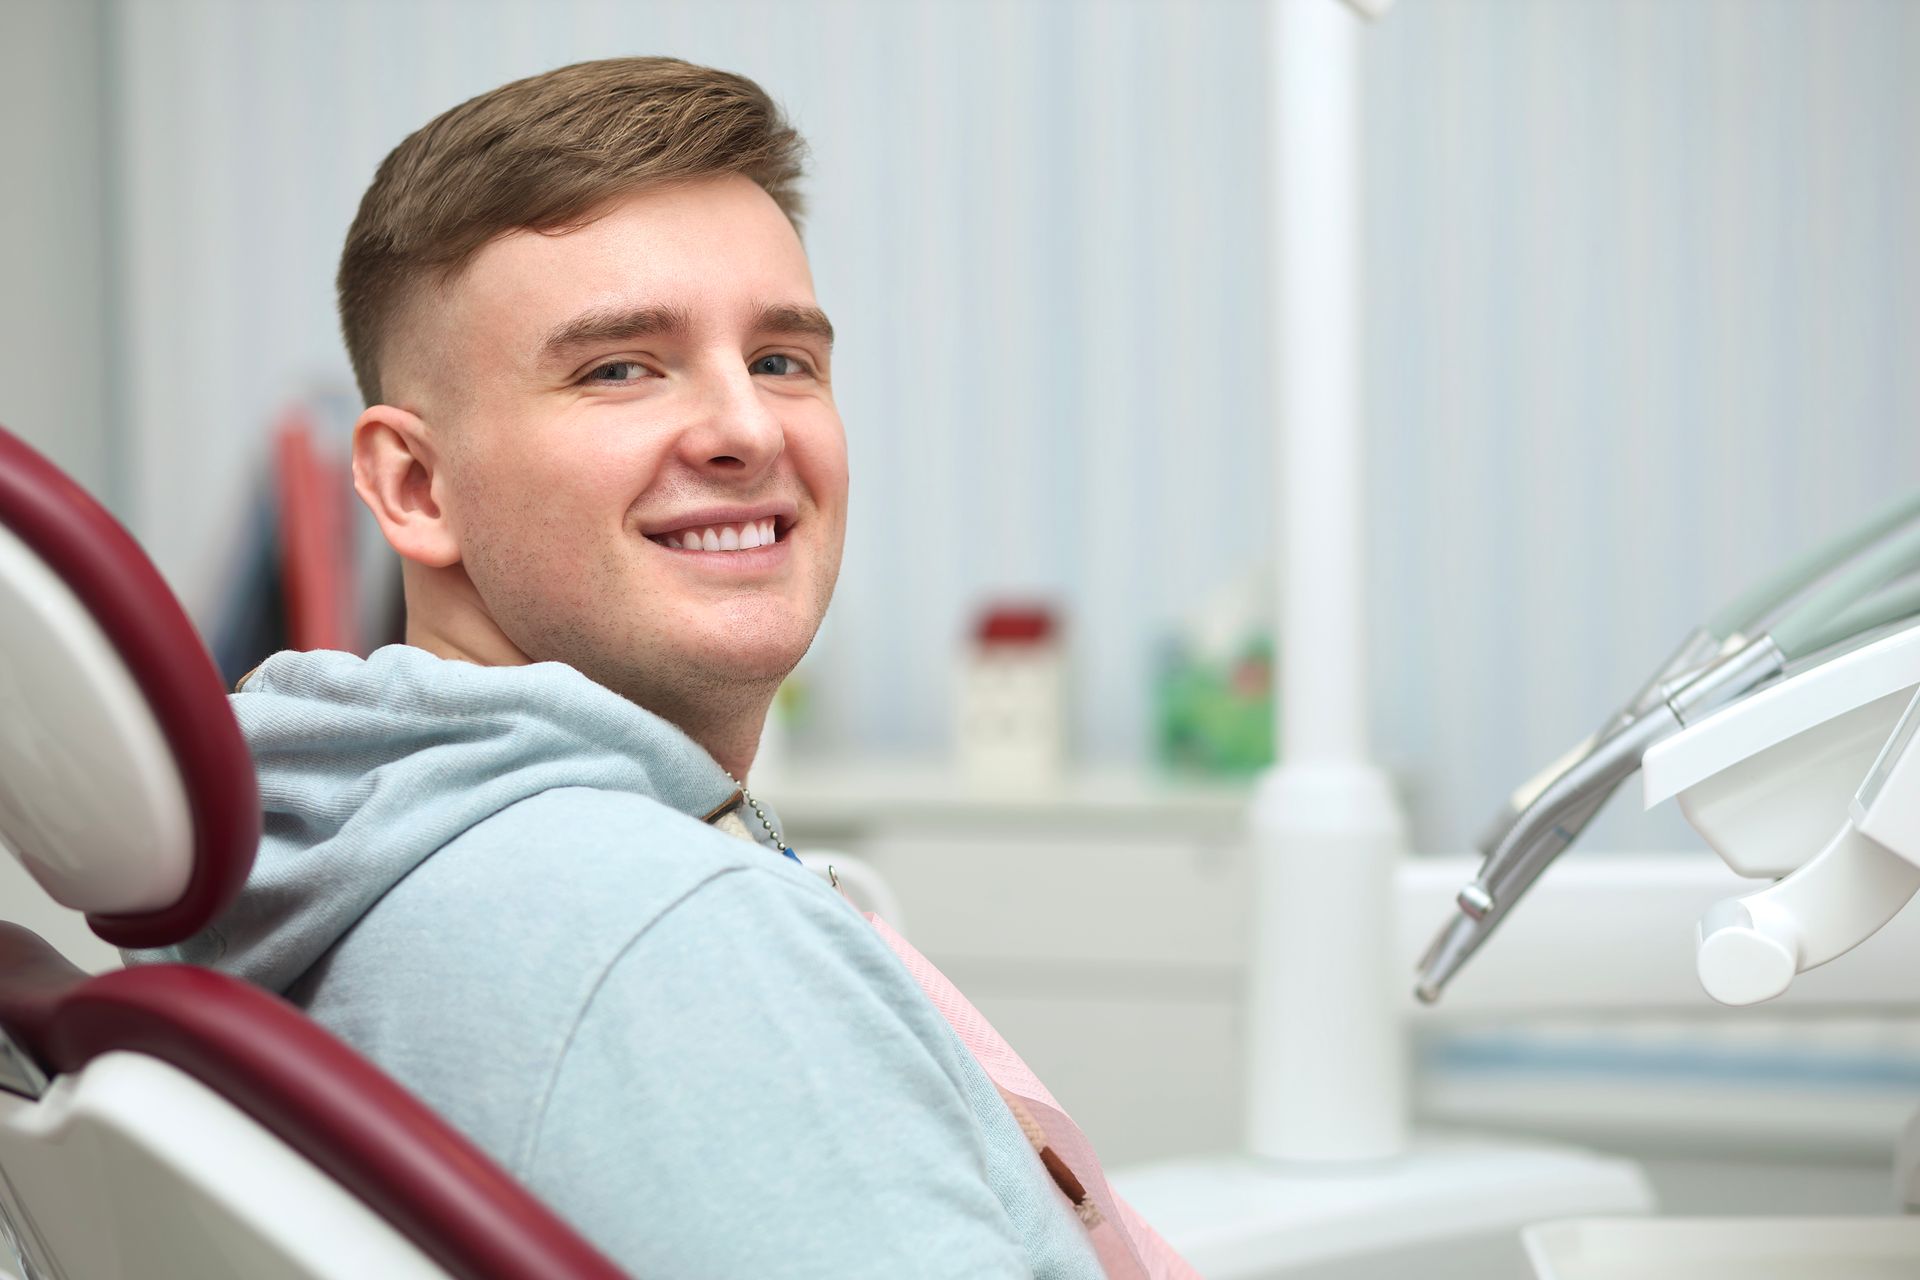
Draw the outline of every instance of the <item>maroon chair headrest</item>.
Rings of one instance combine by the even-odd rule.
[[[261,830],[257,783],[245,742],[226,702],[225,689],[195,629],[164,580],[128,532],[75,482],[19,439],[0,428],[0,522],[66,584],[119,656],[160,730],[178,770],[192,829],[192,869],[181,897],[164,908],[135,915],[89,915],[89,924],[101,938],[120,947],[143,948],[177,943],[202,929],[235,899],[250,870]]]
[[[89,978],[30,931],[0,922],[0,1024],[48,1075],[75,1073],[99,1055],[125,1050],[162,1060],[192,1076],[244,1112],[359,1198],[459,1280],[622,1280],[624,1274],[478,1149],[359,1055],[276,996],[218,972],[181,965],[150,965]]]

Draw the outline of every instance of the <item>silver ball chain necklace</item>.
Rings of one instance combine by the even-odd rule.
[[[739,791],[742,798],[758,818],[780,852],[784,855],[798,862],[799,858],[773,826],[764,809],[752,795],[743,781],[737,778],[729,771],[722,770]]]

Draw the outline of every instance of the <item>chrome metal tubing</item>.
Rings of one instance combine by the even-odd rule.
[[[1416,995],[1433,1000],[1543,871],[1565,850],[1623,781],[1635,772],[1649,746],[1732,702],[1784,671],[1785,655],[1770,637],[1763,637],[1708,667],[1685,685],[1596,744],[1591,753],[1561,775],[1522,813],[1487,859],[1477,880],[1462,895],[1463,913],[1444,928],[1424,961]]]
[[[1666,694],[1698,675],[1721,655],[1724,642],[1704,628],[1697,628],[1686,636],[1669,657],[1644,683],[1622,709],[1609,717],[1595,738],[1595,746],[1665,698]],[[1488,824],[1474,846],[1484,856],[1490,855],[1519,820],[1525,808],[1507,804]]]
[[[1490,931],[1492,918],[1478,922],[1464,915],[1456,914],[1449,919],[1428,949],[1419,966],[1419,977],[1415,987],[1416,998],[1427,1004],[1435,1003],[1447,984],[1475,951]]]
[[[1420,979],[1414,994],[1424,1002],[1433,1003],[1449,981],[1495,930],[1507,913],[1509,906],[1493,901],[1488,910],[1477,918],[1463,908],[1461,913],[1449,919],[1429,947],[1418,968]],[[1545,839],[1563,842],[1546,857],[1548,862],[1566,847],[1603,807],[1612,794],[1608,792],[1583,812],[1576,812],[1554,827]],[[1509,895],[1507,905],[1517,900],[1518,895]]]
[[[1788,661],[1787,656],[1771,635],[1765,635],[1705,670],[1694,680],[1668,698],[1667,705],[1682,726],[1695,723],[1728,705],[1785,671]]]
[[[1479,948],[1535,879],[1572,842],[1565,823],[1590,819],[1618,785],[1636,769],[1646,746],[1679,727],[1664,703],[1597,745],[1593,752],[1554,781],[1529,807],[1488,859],[1476,884],[1491,905],[1477,920],[1464,910],[1447,923],[1426,954],[1414,992],[1425,1002],[1434,1002],[1458,971]]]
[[[1696,628],[1681,643],[1665,663],[1643,684],[1614,722],[1614,727],[1620,727],[1627,719],[1651,709],[1657,700],[1664,700],[1663,692],[1672,681],[1692,679],[1720,660],[1724,650],[1724,642],[1704,628]]]
[[[1575,813],[1597,805],[1638,768],[1647,747],[1732,702],[1781,673],[1787,664],[1783,653],[1770,637],[1763,637],[1701,671],[1692,681],[1597,744],[1593,752],[1550,785],[1527,811],[1484,866],[1481,880],[1496,902],[1503,905],[1523,889],[1560,850],[1543,855],[1539,847]]]
[[[1481,878],[1497,905],[1509,905],[1565,845],[1565,841],[1543,858],[1538,851],[1570,815],[1596,807],[1638,768],[1646,748],[1682,727],[1668,704],[1662,704],[1638,717],[1598,744],[1591,754],[1560,777],[1530,807],[1502,845],[1490,857]]]

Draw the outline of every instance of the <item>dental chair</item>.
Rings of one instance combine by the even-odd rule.
[[[88,976],[28,929],[0,922],[0,1275],[10,1266],[25,1280],[245,1280],[454,1277],[464,1280],[613,1280],[623,1274],[494,1163],[358,1054],[278,997],[207,969],[165,964]],[[165,946],[197,932],[231,902],[248,874],[259,835],[259,803],[251,762],[213,666],[182,609],[130,536],[74,483],[17,439],[0,429],[0,843],[59,904],[84,913],[95,934],[122,948]]]

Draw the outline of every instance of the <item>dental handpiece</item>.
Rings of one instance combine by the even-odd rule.
[[[1479,876],[1457,896],[1461,914],[1451,918],[1422,959],[1416,995],[1433,1001],[1542,871],[1568,847],[1635,769],[1648,746],[1779,675],[1793,657],[1920,610],[1920,585],[1910,582],[1865,600],[1860,597],[1920,564],[1920,528],[1905,528],[1920,517],[1920,496],[1913,496],[1878,513],[1872,520],[1804,555],[1740,597],[1690,636],[1636,695],[1594,738],[1517,793],[1480,842],[1486,857]],[[1745,645],[1743,637],[1777,622],[1782,635]],[[1803,606],[1795,598],[1812,593]]]
[[[1416,996],[1430,1004],[1543,872],[1571,844],[1578,833],[1619,786],[1638,769],[1648,748],[1781,674],[1787,657],[1769,635],[1722,659],[1596,743],[1593,750],[1553,781],[1527,808],[1488,857],[1479,877],[1459,895],[1460,914],[1449,922],[1422,961]]]
[[[1669,686],[1704,669],[1709,663],[1723,655],[1727,639],[1704,627],[1692,630],[1672,654],[1641,687],[1621,710],[1610,716],[1600,729],[1518,788],[1475,844],[1484,861],[1495,850],[1530,804],[1558,777],[1591,753],[1597,744],[1661,701]],[[1591,820],[1592,814],[1562,824],[1575,834]],[[1594,814],[1604,805],[1604,800],[1594,806]]]

